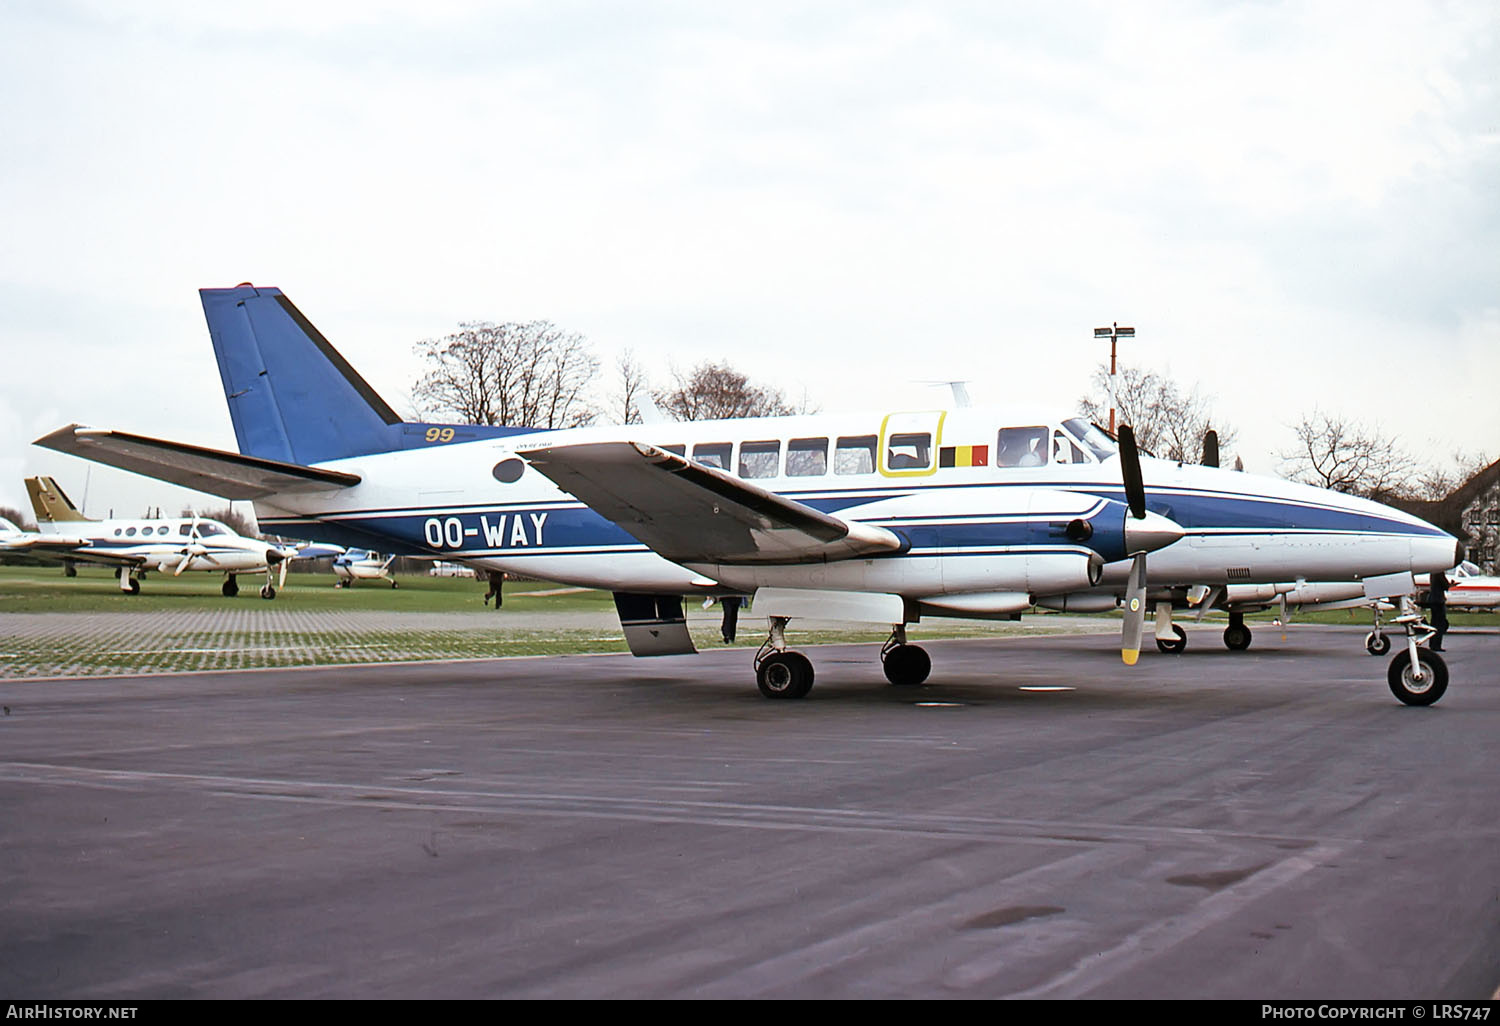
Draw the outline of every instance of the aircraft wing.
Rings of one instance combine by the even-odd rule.
[[[899,551],[905,543],[886,529],[844,520],[783,497],[718,470],[644,443],[608,442],[542,448],[520,452],[538,471],[666,558],[677,563],[784,564],[824,562]]]
[[[95,548],[89,539],[50,534],[28,533],[21,538],[8,540],[0,546],[0,550],[10,554],[21,554],[48,559],[62,560],[71,558],[86,562],[117,566],[140,566],[148,561],[148,557],[139,548],[122,551]]]
[[[278,493],[318,491],[352,486],[360,482],[360,476],[105,429],[98,429],[75,424],[57,430],[36,440],[34,444],[233,500],[265,498]]]

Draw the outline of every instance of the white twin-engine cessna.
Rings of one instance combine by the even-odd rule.
[[[150,570],[180,575],[186,571],[223,573],[224,579],[221,589],[226,598],[238,595],[238,574],[263,573],[267,576],[259,594],[265,599],[275,598],[277,586],[272,584],[272,568],[279,566],[279,585],[284,586],[288,562],[296,553],[258,539],[241,536],[220,522],[195,516],[190,518],[93,520],[84,516],[52,478],[43,476],[24,479],[40,529],[36,532],[0,533],[0,550],[64,562],[71,574],[74,562],[97,563],[116,567],[121,591],[133,595],[141,593],[140,577]]]
[[[1147,604],[1154,604],[1156,638],[1176,639],[1172,610],[1189,588],[1292,581],[1365,581],[1369,592],[1410,590],[1412,575],[1455,565],[1457,541],[1432,525],[1375,502],[1243,473],[1140,458],[1128,426],[1116,442],[1084,421],[978,409],[808,416],[551,431],[403,422],[278,289],[246,286],[200,292],[240,450],[239,454],[72,424],[37,443],[232,499],[252,499],[262,527],[285,535],[464,562],[477,568],[612,590],[631,651],[644,655],[693,652],[682,611],[682,596],[753,596],[756,611],[769,617],[769,637],[754,660],[759,688],[769,698],[801,698],[814,683],[813,664],[785,642],[789,620],[809,617],[881,624],[892,632],[880,653],[887,678],[896,685],[921,685],[931,670],[927,653],[906,640],[906,627],[924,615],[1010,619],[1025,609],[1102,610],[1125,604],[1121,654],[1132,665],[1138,656]],[[1446,670],[1416,626],[1389,674],[1393,692],[1410,704],[1430,704],[1446,688]]]

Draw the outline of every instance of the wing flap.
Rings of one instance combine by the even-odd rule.
[[[261,499],[280,493],[319,491],[353,486],[361,481],[358,475],[304,466],[106,429],[99,429],[73,424],[39,438],[34,444],[233,500]]]
[[[888,530],[835,517],[751,484],[718,470],[647,444],[621,441],[549,447],[520,452],[538,471],[669,560],[680,563],[787,564],[822,562],[901,551],[904,541]]]

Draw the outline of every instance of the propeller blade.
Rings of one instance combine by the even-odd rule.
[[[186,569],[192,558],[190,550],[184,549],[181,558],[173,571],[173,576],[179,576]]]
[[[1219,442],[1217,432],[1210,428],[1205,434],[1203,443],[1202,466],[1220,467]]]
[[[1143,551],[1134,557],[1129,577],[1121,639],[1121,654],[1125,665],[1133,666],[1139,658],[1145,611],[1146,573],[1146,555]]]
[[[280,564],[278,585],[278,589],[284,590],[290,559],[283,559]]]
[[[1119,451],[1121,462],[1121,470],[1126,497],[1132,516],[1137,519],[1144,519],[1146,514],[1146,501],[1138,450],[1132,426],[1122,424],[1119,428]]]

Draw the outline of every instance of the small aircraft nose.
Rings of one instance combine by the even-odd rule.
[[[1126,514],[1124,532],[1127,552],[1131,553],[1156,551],[1170,545],[1183,537],[1185,533],[1184,529],[1174,521],[1161,515],[1148,511],[1142,520]]]

